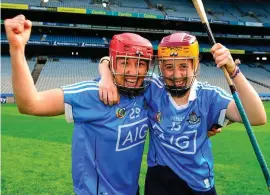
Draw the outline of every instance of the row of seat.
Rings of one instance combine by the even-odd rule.
[[[30,40],[35,41],[50,41],[69,42],[73,42],[80,43],[85,42],[89,43],[102,44],[106,44],[110,42],[111,38],[109,38],[105,37],[101,38],[97,36],[96,37],[76,36],[64,35],[66,36],[60,35],[43,35],[31,34]],[[249,51],[270,51],[270,46],[264,45],[253,46],[249,45],[239,45],[229,44],[225,44],[226,47],[232,49],[244,50]],[[207,43],[200,42],[200,44],[199,44],[201,48],[211,48],[211,45]],[[157,48],[159,41],[155,39],[152,43],[154,48]],[[4,40],[6,39],[6,35],[3,33],[1,33],[1,39]]]
[[[214,0],[208,0],[203,2],[208,15],[209,19],[218,20],[234,21],[245,22],[262,22],[269,23],[270,13],[270,4],[265,2],[256,3],[241,1],[235,2],[218,2],[218,3]],[[176,0],[135,0],[109,0],[109,6],[109,10],[113,11],[124,12],[147,13],[160,15],[164,15],[180,17],[187,17],[196,18],[198,17],[195,9],[191,2],[187,0],[180,1]],[[101,4],[95,4],[90,0],[55,0],[53,1],[49,1],[45,6],[52,7],[66,7],[83,8],[104,10],[108,9],[108,8],[104,8]],[[40,0],[3,0],[2,3],[13,3],[26,4],[36,6],[40,6]],[[157,4],[163,5],[164,9],[164,13],[157,9]]]
[[[39,91],[55,88],[66,85],[82,81],[88,80],[92,80],[99,77],[98,70],[98,64],[95,59],[87,58],[77,58],[55,57],[59,60],[57,61],[48,60],[43,68],[37,81],[36,86]],[[220,87],[224,89],[229,92],[229,88],[223,75],[223,72],[216,68],[213,62],[201,62],[199,71],[198,80]],[[264,84],[270,86],[270,72],[266,71],[265,69],[253,67],[248,67],[250,66],[241,63],[240,68],[241,70],[247,77]],[[2,56],[1,61],[1,82],[2,84],[1,93],[12,93],[11,72],[10,57],[6,56]],[[258,93],[270,93],[270,89],[261,85],[251,82],[253,86]],[[28,60],[29,69],[32,72],[36,63],[35,57]],[[270,70],[270,65],[263,65]],[[159,73],[157,67],[155,69],[155,73]]]

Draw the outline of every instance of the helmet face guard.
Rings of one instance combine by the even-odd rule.
[[[166,89],[169,91],[172,96],[182,97],[189,91],[195,80],[198,74],[198,67],[197,69],[193,68],[195,59],[187,57],[185,58],[171,57],[173,58],[164,58],[160,59],[159,74],[162,79],[163,79]],[[167,76],[164,74],[166,70],[164,70],[164,66],[168,60],[172,61],[171,68],[173,73],[171,75]],[[188,75],[188,61],[192,59],[192,75]],[[180,66],[181,71],[183,75],[184,76],[175,76],[176,69],[180,69],[175,66]],[[177,65],[179,60],[181,60],[181,64]]]
[[[190,35],[184,32],[176,33],[163,38],[158,48],[158,52],[159,68],[160,76],[162,77],[167,90],[171,93],[172,96],[182,97],[189,91],[195,80],[198,74],[199,54],[199,48],[198,43],[195,36]],[[192,71],[188,70],[189,69],[190,59],[192,62]],[[175,77],[177,71],[181,71],[181,76]],[[169,61],[169,65],[167,68],[167,61]],[[167,75],[169,71],[171,74]]]
[[[152,65],[153,51],[151,43],[146,39],[136,34],[130,33],[124,33],[119,35],[115,35],[112,40],[110,46],[111,70],[114,77],[114,82],[118,89],[121,94],[130,97],[141,95],[149,85],[150,79],[153,74],[154,66]]]

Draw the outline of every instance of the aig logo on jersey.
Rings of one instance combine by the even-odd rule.
[[[123,151],[131,148],[140,144],[142,144],[145,142],[145,138],[147,133],[148,127],[148,119],[147,117],[139,121],[137,121],[133,123],[123,125],[119,125],[118,130],[118,134],[116,146],[116,151]]]
[[[172,135],[168,133],[165,133],[162,129],[158,124],[154,124],[153,126],[154,130],[154,133],[157,137],[161,143],[163,145],[166,147],[171,149],[180,153],[187,154],[195,154],[196,152],[196,144],[197,130],[187,131],[177,134]]]

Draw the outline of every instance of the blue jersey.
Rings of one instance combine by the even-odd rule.
[[[225,117],[226,110],[229,103],[232,100],[231,96],[221,89],[217,87],[195,81],[191,88],[188,103],[185,105],[178,106],[174,101],[171,95],[165,88],[162,79],[156,77],[152,79],[149,89],[145,93],[146,100],[149,105],[150,135],[150,143],[148,157],[148,166],[152,167],[158,165],[170,167],[179,177],[186,181],[191,188],[198,191],[208,191],[214,185],[213,160],[211,149],[211,142],[207,136],[207,132],[214,124],[218,124],[224,126],[228,121]]]
[[[144,97],[140,96],[135,98],[129,98],[121,96],[120,104],[112,106],[106,106],[99,100],[97,82],[93,81],[88,81],[63,87],[62,88],[64,92],[65,112],[66,118],[68,122],[74,122],[74,128],[72,144],[72,174],[74,186],[74,190],[77,195],[135,195],[138,188],[138,182],[142,157],[145,139],[148,128],[147,108],[144,104]]]

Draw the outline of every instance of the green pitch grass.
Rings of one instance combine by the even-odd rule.
[[[68,195],[73,193],[71,174],[71,149],[72,125],[66,123],[63,116],[57,117],[32,117],[19,114],[15,105],[2,105],[2,154],[1,158],[2,162],[2,170],[1,174],[2,190],[2,195],[35,195],[40,194],[45,195]],[[265,181],[243,125],[237,124],[233,124],[223,129],[222,133],[212,138],[215,163],[215,178],[217,191],[219,195],[266,195],[270,194],[267,189]],[[254,131],[268,165],[270,165],[270,102],[266,102],[265,105],[268,117],[268,123],[264,126],[252,128]],[[143,194],[144,180],[147,167],[146,161],[147,147],[148,141],[145,150],[140,178],[141,194]]]

